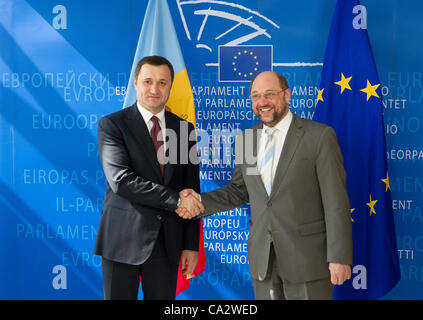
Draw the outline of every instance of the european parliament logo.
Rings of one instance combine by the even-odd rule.
[[[219,82],[247,82],[251,81],[254,76],[264,71],[272,71],[272,45],[260,45],[256,46],[252,45],[245,45],[243,46],[219,46]]]

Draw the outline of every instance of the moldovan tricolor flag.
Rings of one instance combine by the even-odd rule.
[[[177,35],[174,27],[172,18],[166,0],[150,0],[147,7],[133,63],[130,77],[124,102],[124,108],[133,104],[136,100],[136,93],[134,85],[134,74],[137,63],[145,56],[158,55],[163,56],[171,62],[175,71],[175,75],[169,99],[166,105],[169,111],[190,122],[195,126],[195,112],[194,99],[191,86],[185,66]],[[193,273],[189,276],[182,276],[181,269],[179,269],[176,295],[189,287],[190,278],[200,274],[205,269],[205,259],[202,222],[200,224],[200,235],[199,256],[197,265]]]

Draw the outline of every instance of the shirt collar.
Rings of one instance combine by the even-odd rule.
[[[164,125],[165,123],[165,108],[162,109],[159,113],[155,114],[152,113],[148,110],[140,105],[138,101],[137,100],[137,105],[138,109],[147,125],[152,116],[156,116],[159,120],[159,123]]]
[[[287,132],[292,121],[293,116],[291,111],[289,109],[288,112],[286,116],[276,124],[273,128],[274,128],[282,132]],[[269,127],[264,124],[263,126],[263,130],[264,130]]]

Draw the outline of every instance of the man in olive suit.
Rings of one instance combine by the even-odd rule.
[[[250,233],[248,243],[249,263],[256,299],[333,299],[333,285],[339,285],[351,277],[352,251],[352,229],[349,215],[350,209],[346,186],[346,178],[341,151],[334,130],[330,127],[320,123],[299,118],[289,110],[291,91],[284,77],[274,72],[263,72],[255,77],[252,81],[250,92],[254,112],[261,122],[240,134],[235,145],[236,164],[231,181],[226,185],[214,191],[201,194],[201,198],[192,190],[185,190],[184,194],[198,196],[206,209],[198,218],[222,211],[226,211],[250,202],[251,210]],[[190,218],[196,216],[185,209],[180,208],[176,211],[181,217]]]

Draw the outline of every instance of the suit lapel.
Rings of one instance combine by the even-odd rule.
[[[256,185],[258,190],[262,193],[267,197],[268,195],[262,181],[260,173],[258,172],[257,161],[258,149],[258,145],[261,135],[263,128],[263,124],[261,121],[260,123],[247,130],[252,130],[244,134],[244,139],[243,144],[245,158],[243,160],[247,165],[247,171],[246,173],[250,178]],[[249,156],[249,146],[252,142],[253,149],[253,156],[252,159],[250,154]]]
[[[293,115],[292,122],[288,130],[280,157],[277,167],[271,192],[270,197],[275,193],[284,177],[296,151],[299,144],[304,133],[302,126],[301,119],[294,114]]]
[[[154,172],[158,179],[157,181],[162,181],[163,178],[161,173],[159,164],[157,160],[157,155],[149,132],[146,124],[142,116],[139,111],[136,103],[127,109],[126,117],[128,126],[133,133],[136,139],[145,153],[148,160]]]

